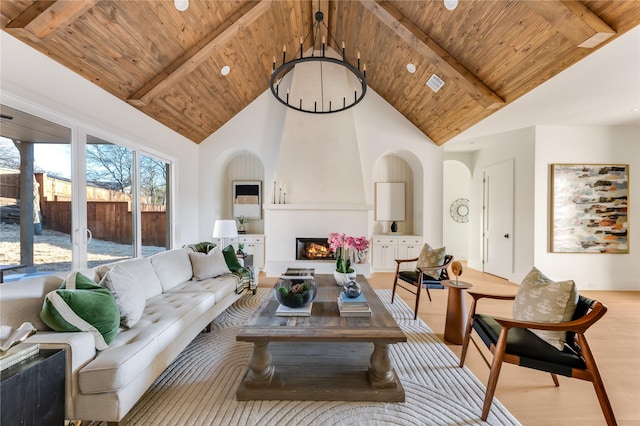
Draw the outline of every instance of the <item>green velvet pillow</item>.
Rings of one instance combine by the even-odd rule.
[[[79,331],[90,332],[94,337],[96,350],[105,350],[116,336],[120,323],[120,313],[114,297],[108,289],[100,286],[88,277],[76,272],[72,272],[58,290],[53,291],[46,295],[40,316],[44,323],[55,331],[68,332],[75,332]]]
[[[201,243],[192,244],[185,246],[192,249],[193,251],[207,254],[209,251],[216,247],[216,244],[212,242],[199,242]]]
[[[239,262],[234,248],[231,244],[222,250],[225,260],[230,271],[237,271],[243,267]]]

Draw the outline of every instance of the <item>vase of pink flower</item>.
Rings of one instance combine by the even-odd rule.
[[[365,236],[357,237],[347,236],[343,233],[330,233],[328,240],[331,249],[336,259],[336,268],[334,272],[334,276],[337,285],[342,286],[356,278],[356,273],[351,265],[364,259],[364,255],[369,245],[369,241]]]

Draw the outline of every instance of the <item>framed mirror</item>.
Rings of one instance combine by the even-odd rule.
[[[261,187],[261,181],[232,181],[233,213],[234,219],[243,216],[248,219],[261,219],[261,198],[262,194]]]

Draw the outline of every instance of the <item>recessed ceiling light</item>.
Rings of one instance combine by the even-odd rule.
[[[189,0],[174,0],[174,6],[177,10],[182,12],[187,10],[189,6]]]
[[[227,65],[226,65],[221,68],[221,74],[224,76],[228,75],[230,72],[230,67]]]
[[[416,72],[416,68],[414,64],[412,63],[408,63],[406,66],[408,72],[412,74]]]
[[[458,0],[444,0],[444,5],[446,9],[451,11],[455,9],[458,5]]]
[[[634,112],[638,112],[640,109],[640,108],[636,107],[634,108],[632,108],[631,111]]]

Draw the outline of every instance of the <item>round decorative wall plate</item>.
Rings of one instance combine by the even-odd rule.
[[[469,219],[468,214],[469,216],[469,200],[465,198],[459,198],[452,202],[450,209],[450,214],[453,220],[460,223],[467,223]]]

